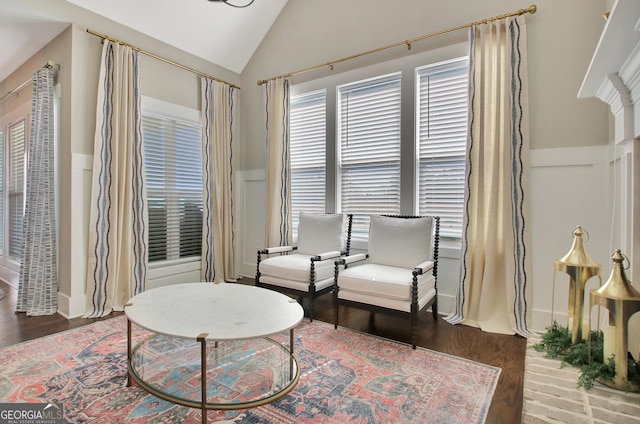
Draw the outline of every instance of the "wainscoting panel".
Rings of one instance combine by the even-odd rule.
[[[532,312],[532,329],[542,331],[550,324],[553,286],[553,272],[554,260],[563,256],[570,250],[573,239],[572,232],[576,225],[581,225],[589,234],[586,245],[587,251],[602,267],[603,279],[609,274],[613,195],[611,191],[612,155],[609,146],[566,148],[532,150],[531,155],[530,203],[531,215],[529,226],[531,241],[529,248],[532,270],[529,280],[531,292],[529,308]],[[265,200],[264,171],[237,172],[236,244],[237,258],[236,268],[239,275],[254,277],[257,250],[263,247],[265,218],[263,211]],[[459,279],[460,255],[459,246],[445,240],[442,244],[441,265],[439,275],[439,312],[444,315],[448,314],[451,310]],[[562,324],[566,324],[568,297],[568,275],[557,274],[555,287],[554,317]],[[596,288],[598,283],[596,278],[587,285],[587,289]]]
[[[254,277],[256,272],[257,250],[264,248],[266,219],[265,215],[266,195],[265,173],[261,170],[255,171],[241,171],[236,173],[237,187],[236,196],[236,272],[239,277],[245,276]]]
[[[562,325],[566,325],[567,315],[569,278],[567,274],[559,273],[555,276],[555,294],[554,289],[554,261],[563,256],[570,250],[573,240],[572,230],[579,224],[589,234],[584,237],[587,252],[594,260],[602,265],[602,275],[609,275],[612,197],[610,188],[611,158],[609,146],[594,147],[544,149],[531,151],[530,205],[531,209],[531,241],[530,256],[532,263],[531,287],[532,291],[532,328],[537,331],[542,331],[551,324],[552,308],[553,303],[553,318]],[[599,280],[593,277],[587,284],[586,291],[598,287]],[[585,308],[585,314],[588,309],[588,299]]]

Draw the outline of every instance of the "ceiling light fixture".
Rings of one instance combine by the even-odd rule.
[[[241,5],[234,4],[232,3],[228,0],[208,0],[211,2],[216,2],[220,3],[220,2],[233,7],[238,8],[244,8],[250,6],[256,0],[250,0],[247,4]]]

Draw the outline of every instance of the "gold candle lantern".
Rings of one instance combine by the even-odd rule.
[[[605,352],[607,346],[611,346],[608,350],[612,350],[615,357],[615,377],[613,381],[597,380],[606,385],[621,390],[640,391],[640,387],[636,384],[628,381],[628,321],[635,313],[640,311],[640,294],[626,277],[622,263],[625,258],[617,248],[612,258],[613,266],[609,279],[598,289],[590,290],[590,309],[595,305],[604,306],[609,312],[609,326],[614,328],[612,332],[604,332],[604,340]],[[609,358],[604,357],[605,362]]]
[[[561,258],[555,260],[554,266],[553,297],[555,297],[555,274],[562,271],[570,276],[568,308],[568,326],[572,335],[572,344],[576,344],[581,340],[587,340],[588,334],[583,334],[583,320],[585,287],[588,280],[594,276],[599,276],[601,285],[600,269],[600,265],[593,260],[586,252],[582,236],[583,232],[582,228],[578,224],[572,233],[574,237],[572,246],[569,252]],[[553,322],[553,298],[552,301],[552,309],[551,313]]]

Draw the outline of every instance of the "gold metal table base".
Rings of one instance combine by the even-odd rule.
[[[289,382],[278,392],[253,401],[226,404],[222,403],[209,403],[207,395],[207,368],[209,364],[207,349],[208,345],[207,340],[208,334],[204,333],[199,335],[196,339],[200,347],[201,398],[197,402],[182,398],[178,398],[162,391],[148,383],[136,370],[132,361],[137,352],[145,343],[160,335],[152,334],[141,341],[134,347],[132,341],[132,322],[127,318],[127,361],[128,365],[127,380],[127,386],[131,386],[132,380],[149,393],[164,400],[180,405],[200,409],[202,414],[202,423],[207,424],[207,410],[230,410],[251,408],[270,403],[286,395],[295,387],[299,380],[300,372],[297,360],[294,355],[294,329],[289,329],[289,349],[270,338],[256,338],[267,340],[276,345],[288,354]],[[213,347],[217,352],[219,341],[213,341]]]

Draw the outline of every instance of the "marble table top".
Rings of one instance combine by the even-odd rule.
[[[298,302],[283,294],[263,288],[235,283],[222,283],[198,282],[171,285],[152,289],[132,297],[125,308],[125,313],[130,321],[155,333],[184,338],[196,338],[203,333],[207,334],[206,339],[211,341],[236,340],[270,336],[295,327],[303,319],[303,310]]]

